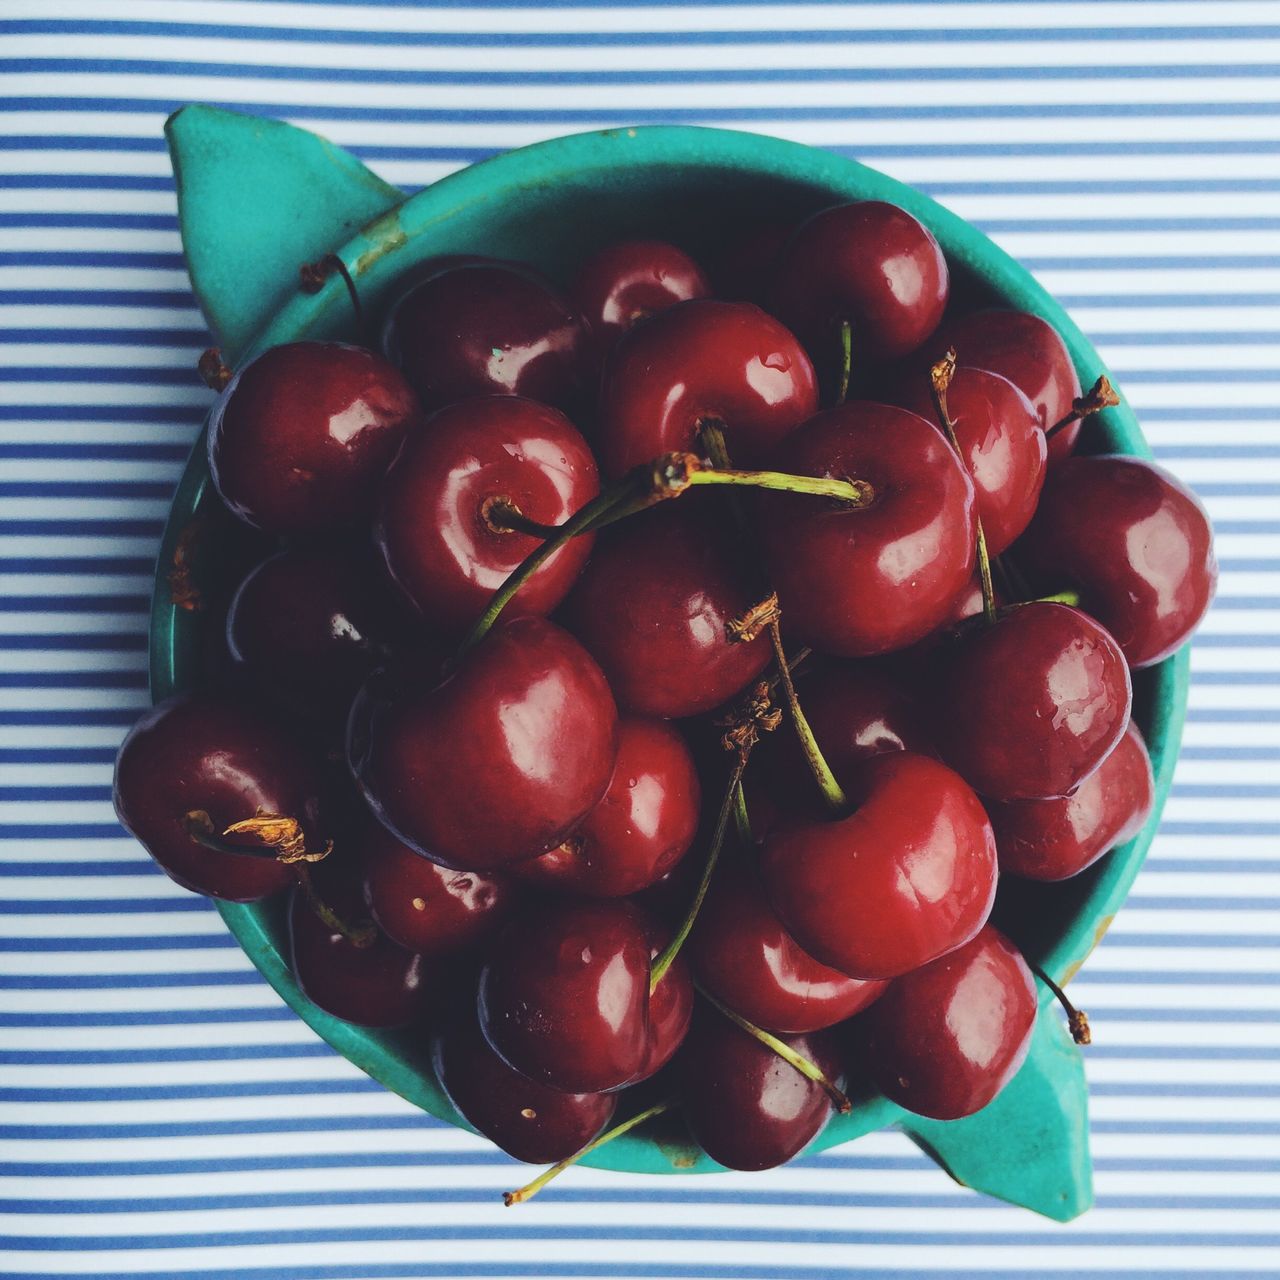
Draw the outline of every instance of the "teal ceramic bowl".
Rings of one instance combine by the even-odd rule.
[[[270,345],[303,338],[353,337],[347,293],[335,278],[315,296],[297,290],[297,265],[333,249],[355,278],[366,308],[376,313],[399,277],[426,257],[469,251],[529,261],[560,280],[595,247],[630,234],[669,237],[697,247],[742,213],[795,217],[835,202],[871,198],[895,202],[929,226],[947,253],[958,289],[1042,316],[1063,336],[1086,387],[1105,369],[1097,354],[1063,310],[1025,270],[970,225],[913,189],[849,160],[789,142],[715,129],[653,127],[570,136],[511,152],[463,170],[408,198],[369,173],[353,158],[301,129],[195,106],[178,113],[166,128],[178,180],[183,236],[194,287],[216,334],[239,364]],[[834,1117],[813,1147],[816,1151],[892,1125],[900,1126],[961,1181],[1058,1218],[1071,1218],[1091,1203],[1085,1091],[1080,1056],[1046,997],[1028,1063],[996,1102],[973,1118],[944,1124],[911,1117],[881,1097],[861,1097],[850,1116]],[[1081,965],[1122,903],[1148,849],[1175,763],[1186,701],[1186,651],[1137,679],[1135,715],[1151,749],[1157,784],[1157,813],[1139,836],[1069,883],[1002,902],[1002,922],[1051,974],[1064,981]],[[382,1084],[449,1123],[464,1125],[438,1087],[413,1037],[361,1029],[327,1016],[302,997],[289,972],[279,907],[220,904],[226,923],[267,980],[321,1037]],[[204,440],[199,441],[177,490],[161,555],[150,639],[151,688],[157,700],[194,682],[203,618],[173,607],[167,573],[177,540],[197,512],[208,482]],[[689,1172],[718,1169],[675,1130],[634,1134],[604,1148],[587,1163],[636,1172]],[[1147,447],[1132,411],[1123,404],[1090,420],[1083,447],[1147,456]]]

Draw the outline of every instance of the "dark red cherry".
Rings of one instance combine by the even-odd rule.
[[[262,811],[297,819],[308,850],[319,851],[329,836],[329,822],[321,806],[323,780],[318,764],[273,718],[225,694],[177,694],[147,711],[129,732],[120,749],[115,767],[114,800],[117,816],[173,880],[190,890],[231,901],[255,901],[294,883],[292,870],[271,857],[215,851],[193,840],[185,818],[194,810],[208,813],[214,835]]]
[[[373,919],[391,939],[406,948],[429,956],[470,950],[489,939],[504,924],[518,896],[508,880],[499,874],[449,870],[419,855],[377,823],[370,823],[360,842],[364,876],[364,895]]]
[[[604,371],[596,447],[603,473],[614,478],[669,451],[700,451],[699,434],[704,422],[721,423],[731,460],[741,466],[755,466],[818,407],[813,367],[796,338],[772,317],[751,304],[700,299],[679,304],[634,327],[616,346]]]
[[[343,526],[356,526],[369,518],[377,485],[409,429],[415,426],[421,414],[412,391],[398,371],[382,357],[361,348],[333,342],[297,342],[270,348],[235,375],[220,395],[209,421],[208,448],[212,481],[229,508],[244,521],[273,535],[322,534]]]
[[[1015,553],[1037,580],[1079,588],[1083,606],[1109,629],[1134,669],[1158,663],[1181,646],[1202,619],[1215,592],[1218,573],[1209,518],[1195,495],[1172,475],[1148,461],[1128,456],[1074,458],[1055,467],[1046,485],[1036,517]]]
[[[1128,667],[1113,637],[1083,612],[1058,603],[1032,602],[1007,611],[992,626],[978,626],[961,636],[943,660],[933,701],[936,737],[941,754],[981,795],[993,800],[1033,799],[1067,794],[1081,783],[1117,745],[1129,721],[1132,694]]]
[[[706,1005],[701,1005],[676,1062],[683,1095],[682,1111],[694,1139],[711,1158],[729,1168],[756,1172],[786,1163],[810,1143],[824,1127],[831,1113],[831,1102],[822,1088],[734,1023]],[[789,1046],[821,1068],[834,1081],[840,1075],[839,1056],[831,1034],[781,1037]]]
[[[428,411],[474,396],[516,395],[564,409],[578,404],[590,375],[589,336],[578,313],[528,266],[504,261],[455,257],[424,264],[404,293],[392,304],[383,333],[383,346],[389,358],[401,368]]]
[[[353,771],[373,811],[399,839],[440,864],[462,870],[488,870],[557,846],[601,799],[612,776],[617,748],[617,713],[605,678],[592,658],[570,634],[542,618],[519,618],[496,626],[437,688],[365,689],[353,711],[349,753]]]
[[[1081,396],[1080,382],[1069,353],[1056,331],[1038,316],[1016,310],[990,309],[948,318],[926,348],[927,360],[939,360],[949,348],[954,348],[961,365],[988,370],[1007,379],[1024,393],[1035,409],[1042,429],[1048,429],[1072,411],[1073,401]],[[1061,459],[1071,453],[1080,430],[1079,422],[1059,431],[1048,444],[1049,459]]]
[[[687,497],[618,523],[604,532],[566,607],[565,622],[602,666],[621,707],[638,714],[668,718],[698,714],[718,707],[760,674],[772,654],[767,635],[745,644],[729,640],[725,625],[758,601],[761,591],[733,539],[730,511],[719,503],[700,503]]]
[[[690,1026],[695,1000],[693,982],[689,966],[682,947],[675,956],[659,984],[650,994],[649,1001],[646,1049],[641,1068],[627,1084],[634,1085],[650,1078],[667,1065],[682,1044]],[[646,911],[646,922],[651,961],[657,958],[672,936],[672,930]]]
[[[514,1158],[532,1163],[555,1163],[570,1156],[596,1137],[611,1119],[616,1107],[616,1094],[567,1093],[542,1085],[513,1070],[491,1049],[481,1033],[473,1010],[468,1017],[458,1019],[432,1039],[432,1062],[437,1079],[455,1108],[482,1134]]]
[[[685,854],[697,833],[700,813],[700,786],[693,757],[679,731],[660,721],[627,716],[619,721],[618,752],[613,777],[603,798],[561,846],[540,857],[513,865],[512,872],[523,880],[572,893],[604,898],[629,896],[657,882],[673,868]]]
[[[800,224],[782,251],[774,269],[773,310],[802,340],[825,377],[837,364],[839,325],[845,320],[851,324],[854,367],[906,355],[921,345],[939,325],[949,294],[949,272],[943,252],[929,230],[903,209],[880,201],[862,201],[825,209]]]
[[[1014,1076],[1028,1053],[1038,1001],[1033,976],[1021,954],[994,928],[988,925],[966,945],[890,983],[886,993],[855,1023],[862,1064],[885,1095],[909,1111],[937,1119],[958,1119],[986,1106]]]
[[[1035,880],[1058,881],[1076,875],[1113,848],[1131,839],[1144,825],[1155,803],[1151,761],[1137,728],[1131,724],[1115,748],[1070,796],[987,804],[995,835],[1001,872]]]
[[[650,921],[638,908],[625,901],[562,901],[531,907],[497,937],[479,977],[479,1022],[489,1044],[510,1066],[542,1084],[569,1092],[601,1092],[623,1086],[640,1072],[649,1054]]]
[[[596,466],[587,443],[558,410],[517,397],[490,397],[464,401],[437,412],[405,446],[388,473],[381,494],[375,534],[389,573],[426,621],[446,633],[459,634],[473,623],[508,576],[539,544],[539,539],[503,526],[501,511],[512,510],[539,524],[560,525],[600,492]],[[551,612],[566,594],[590,554],[593,538],[588,534],[570,541],[539,568],[507,607],[508,617]]]
[[[869,979],[892,978],[916,968],[970,940],[984,924],[993,905],[996,883],[996,850],[990,824],[978,798],[962,778],[937,760],[897,751],[864,761],[849,789],[854,811],[840,819],[781,822],[765,840],[761,853],[762,876],[769,901],[797,942],[817,960],[850,976]]]
[[[701,987],[746,1019],[773,1032],[805,1033],[835,1025],[871,1004],[885,984],[851,978],[816,961],[795,942],[769,905],[755,867],[741,859],[720,865],[689,940],[689,959]]]
[[[1035,409],[1025,395],[1007,379],[985,370],[964,366],[957,368],[947,392],[947,406],[966,467],[974,484],[976,506],[990,555],[1000,555],[1024,530],[1034,514],[1044,480],[1047,446]],[[918,415],[937,423],[927,379],[920,377],[904,390],[902,404]]]
[[[777,590],[787,632],[821,651],[846,656],[872,655],[899,649],[925,636],[939,624],[973,572],[975,557],[974,486],[948,442],[930,423],[902,409],[870,402],[851,402],[816,416],[784,444],[773,461],[778,470],[805,475],[854,479],[870,485],[875,494],[869,505],[857,507],[807,495],[770,493],[759,497],[760,530],[769,575]]]
[[[699,265],[675,245],[659,240],[636,240],[614,243],[599,251],[581,268],[572,292],[577,308],[592,330],[602,353],[607,352],[624,332],[646,317],[681,302],[706,296],[712,291]]]

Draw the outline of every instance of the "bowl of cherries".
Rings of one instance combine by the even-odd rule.
[[[1175,762],[1186,697],[1186,641],[1208,607],[1217,577],[1208,519],[1192,493],[1158,466],[1097,355],[1053,299],[978,231],[913,190],[849,161],[791,143],[712,129],[648,128],[567,137],[495,157],[408,197],[317,136],[274,122],[193,106],[168,122],[193,289],[220,344],[200,365],[217,398],[175,497],[158,567],[151,639],[152,706],[122,744],[114,789],[119,818],[177,883],[211,897],[265,979],[337,1051],[418,1106],[548,1170],[507,1198],[523,1202],[574,1161],[645,1173],[763,1169],[895,1125],[961,1182],[1064,1220],[1089,1206],[1085,1019],[1062,990],[1119,909],[1147,851]]]

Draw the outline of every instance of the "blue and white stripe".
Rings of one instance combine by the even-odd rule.
[[[899,0],[895,3],[491,3],[444,8],[408,0],[130,0],[0,0],[0,1275],[22,1277],[672,1277],[1280,1275],[1280,210],[1280,8],[1263,0]],[[899,1136],[885,1133],[768,1175],[658,1181],[582,1170],[526,1210],[503,1211],[496,1197],[520,1172],[485,1144],[415,1113],[321,1045],[258,978],[208,905],[169,884],[114,823],[109,791],[113,747],[145,701],[145,628],[152,559],[171,490],[208,398],[191,371],[207,339],[183,274],[162,119],[190,99],[278,115],[324,133],[406,188],[421,186],[494,151],[576,129],[653,120],[725,123],[837,149],[919,186],[986,230],[1062,297],[1124,383],[1160,459],[1199,489],[1218,525],[1222,595],[1195,645],[1187,742],[1162,832],[1126,910],[1073,989],[1092,1013],[1098,1042],[1089,1052],[1099,1206],[1076,1224],[1057,1226],[957,1189]]]

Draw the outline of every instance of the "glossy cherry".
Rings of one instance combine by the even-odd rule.
[[[619,342],[607,364],[602,385],[596,447],[603,473],[614,478],[669,451],[701,451],[699,435],[704,423],[721,424],[731,460],[739,466],[755,466],[818,407],[813,365],[795,337],[772,317],[751,304],[702,299],[678,304],[636,326]]]
[[[875,496],[867,506],[854,506],[797,494],[768,493],[759,497],[760,529],[769,577],[777,589],[787,632],[823,652],[853,657],[887,652],[917,641],[937,626],[973,572],[975,552],[973,484],[947,441],[933,425],[901,408],[854,401],[816,416],[782,445],[772,463],[778,470],[805,475],[853,479],[870,484]]]
[[[730,641],[725,626],[757,602],[762,593],[732,536],[731,512],[719,502],[699,502],[700,495],[690,495],[612,526],[600,535],[595,553],[566,604],[565,622],[602,666],[621,707],[639,714],[670,718],[705,713],[726,701],[764,670],[772,655],[767,635],[746,643]]]
[[[568,420],[555,409],[519,397],[490,397],[463,401],[437,412],[401,450],[382,487],[375,536],[390,575],[430,626],[458,635],[473,623],[511,572],[538,547],[541,540],[503,525],[500,512],[509,509],[541,525],[560,525],[599,493],[598,471],[586,442]],[[592,550],[591,535],[572,539],[539,568],[508,605],[506,617],[549,613],[565,596]]]
[[[171,878],[190,890],[231,901],[254,901],[293,884],[293,871],[271,857],[209,849],[192,838],[185,818],[194,810],[208,813],[214,835],[262,811],[297,819],[308,850],[318,851],[331,834],[329,820],[322,808],[323,779],[318,763],[270,716],[226,694],[177,694],[147,711],[132,728],[120,748],[115,767],[114,800],[117,816]]]
[[[1001,872],[1034,880],[1059,881],[1078,874],[1110,850],[1132,838],[1143,827],[1154,805],[1154,785],[1150,758],[1137,728],[1131,724],[1112,752],[1069,796],[1047,799],[992,803],[987,806],[995,833]]]
[[[934,701],[936,739],[942,756],[984,796],[993,800],[1034,799],[1067,794],[1081,783],[1113,749],[1128,725],[1132,698],[1129,671],[1117,643],[1105,629],[1079,610],[1058,603],[1034,602],[1008,610],[991,626],[977,625],[962,636],[941,662]]]
[[[951,951],[973,937],[985,922],[993,905],[996,883],[996,853],[993,833],[979,799],[959,775],[934,759],[896,751],[863,762],[849,788],[853,812],[835,820],[800,819],[782,823],[765,839],[761,852],[762,877],[770,903],[797,942],[817,960],[854,978],[877,979],[894,978]]]
[[[699,264],[672,243],[656,240],[631,240],[610,244],[588,259],[577,276],[572,292],[577,308],[590,327],[603,354],[612,347],[619,337],[642,319],[684,301],[708,296],[712,290]]]
[[[602,799],[563,844],[543,856],[513,865],[512,870],[520,879],[566,892],[601,898],[624,897],[649,887],[671,871],[688,850],[698,830],[701,795],[696,765],[679,731],[661,721],[626,716],[619,721],[618,751],[613,777]]]
[[[831,1113],[831,1102],[820,1086],[710,1006],[700,1005],[676,1064],[682,1091],[682,1111],[693,1138],[710,1157],[728,1168],[753,1172],[782,1165],[804,1149],[823,1129]],[[781,1037],[791,1048],[820,1067],[834,1081],[840,1075],[839,1054],[832,1036],[819,1032],[808,1035]]]
[[[555,1163],[577,1152],[600,1133],[616,1111],[616,1094],[567,1093],[536,1082],[509,1067],[485,1041],[472,1010],[468,1016],[456,1020],[432,1039],[432,1061],[436,1077],[454,1107],[482,1134],[514,1158],[532,1163]]]
[[[442,683],[433,688],[366,687],[353,711],[348,749],[353,772],[376,815],[405,843],[443,865],[463,870],[488,870],[557,846],[601,799],[612,776],[617,748],[617,713],[605,678],[592,658],[570,634],[542,618],[519,618],[496,626]]]
[[[886,1096],[913,1113],[947,1121],[969,1115],[986,1106],[1014,1076],[1028,1053],[1036,1016],[1037,1000],[1034,978],[1022,955],[994,928],[988,925],[966,945],[892,982],[877,1002],[854,1022],[862,1064]]]
[[[977,515],[981,520],[989,554],[998,556],[1023,532],[1034,514],[1044,481],[1048,445],[1035,410],[1025,395],[1007,379],[985,370],[958,366],[947,391],[947,406],[967,470],[974,484]],[[920,376],[903,390],[902,404],[925,419],[937,423],[928,381]]]
[[[1209,518],[1196,496],[1172,475],[1146,460],[1121,456],[1079,457],[1054,467],[1033,523],[1015,553],[1037,581],[1079,589],[1083,607],[1109,628],[1133,669],[1158,663],[1180,647],[1203,618],[1216,588],[1218,573]]]
[[[315,535],[366,521],[371,510],[377,485],[404,438],[421,416],[417,401],[402,375],[380,355],[343,343],[307,341],[272,347],[239,371],[222,392],[209,419],[208,446],[211,479],[228,507],[247,523],[275,535]]]
[[[868,1006],[882,991],[884,983],[851,978],[816,961],[791,937],[768,902],[755,866],[741,858],[720,864],[689,941],[689,961],[702,988],[752,1023],[775,1032],[805,1033],[833,1026]]]
[[[390,309],[383,334],[383,346],[389,358],[401,368],[428,411],[474,396],[517,395],[567,410],[578,404],[591,377],[592,363],[588,331],[574,308],[532,269],[521,264],[473,257],[451,257],[425,263]]]

